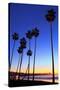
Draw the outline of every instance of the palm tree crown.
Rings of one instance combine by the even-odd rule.
[[[32,29],[32,36],[33,36],[37,37],[39,34],[39,30],[37,28],[33,28],[35,29]]]
[[[12,36],[13,40],[18,40],[18,38],[19,38],[17,33],[15,32]]]
[[[47,15],[45,15],[46,18],[48,22],[54,21],[54,20],[56,16],[55,15],[56,11],[55,13],[53,9],[52,9],[48,11]]]
[[[23,48],[22,47],[18,47],[17,51],[18,51],[19,54],[23,52]]]
[[[32,37],[32,34],[30,30],[26,33],[26,37],[29,39],[33,38]]]
[[[32,56],[32,51],[30,50],[28,50],[27,54],[28,56]]]
[[[22,40],[21,38],[20,41],[21,46],[23,49],[26,48],[26,40],[23,36]]]

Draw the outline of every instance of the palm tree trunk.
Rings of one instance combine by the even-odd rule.
[[[9,63],[10,63],[9,68],[9,72],[11,69],[11,68],[13,56],[15,45],[15,41],[14,39],[13,49],[12,47],[12,52],[11,59]]]
[[[29,77],[30,69],[30,56],[29,54],[28,65],[28,79],[29,81]],[[30,38],[29,40],[29,51],[30,49]]]
[[[21,59],[19,71],[19,74],[18,79],[20,79],[21,71],[22,62],[23,58],[23,52],[22,50]]]
[[[35,69],[35,63],[36,51],[36,36],[35,38],[35,42],[34,53],[34,57],[33,68],[33,79],[34,81],[34,77]]]
[[[29,77],[30,69],[30,57],[29,55],[28,67],[28,79],[29,81]]]
[[[52,22],[49,24],[51,24],[51,28],[50,32],[51,38],[51,45],[52,57],[52,68],[53,80],[52,78],[53,83],[55,83],[54,74],[54,59],[53,48],[53,44],[52,33]]]
[[[18,72],[19,65],[20,61],[20,53],[19,55],[19,59],[16,71],[16,75]]]
[[[24,77],[23,75],[22,81],[26,76],[25,75],[26,75],[28,70],[28,66],[27,65],[26,71]]]

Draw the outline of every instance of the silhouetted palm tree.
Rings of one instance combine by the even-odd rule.
[[[30,48],[31,50],[30,45],[30,41],[32,37],[32,34],[30,30],[26,33],[26,36],[29,40],[29,49],[27,53],[28,57],[29,55],[28,66],[28,79],[29,81],[29,76],[30,64],[30,56],[32,55],[31,52]]]
[[[55,13],[53,9],[52,9],[48,11],[47,15],[45,15],[46,20],[50,23],[50,28],[51,28],[50,32],[51,44],[52,57],[52,67],[53,79],[53,84],[55,82],[54,75],[54,60],[53,47],[53,43],[52,30],[52,23],[55,19],[56,15],[55,17]]]
[[[23,37],[24,38],[20,39],[20,45],[21,47],[20,48],[22,49],[21,60],[19,70],[19,75],[18,79],[20,79],[21,68],[22,64],[23,56],[23,51],[26,47],[26,39]]]
[[[33,51],[29,50],[28,49],[27,56],[29,56],[28,65],[28,79],[29,81],[29,77],[30,67],[30,56],[32,56],[32,52]]]
[[[11,60],[9,62],[9,71],[10,71],[12,63],[13,56],[15,45],[15,41],[19,40],[17,39],[19,38],[17,33],[16,32],[12,35],[12,40],[13,38],[14,42],[12,50]]]
[[[19,64],[21,63],[20,60],[20,59],[23,49],[20,47],[19,46],[17,50],[19,54],[19,59],[16,71],[17,74],[18,72]],[[20,75],[20,74],[19,73],[19,75]]]
[[[37,38],[39,34],[39,30],[36,28],[35,27],[32,31],[32,36],[36,37],[35,38],[35,42],[34,51],[34,55],[33,68],[33,81],[34,79],[35,67],[35,63],[36,51],[36,47],[37,41],[36,43],[37,39]]]

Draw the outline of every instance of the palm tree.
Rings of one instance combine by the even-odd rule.
[[[12,40],[13,38],[14,42],[12,50],[11,60],[9,62],[9,71],[10,71],[12,63],[13,56],[15,45],[15,41],[17,41],[19,37],[17,33],[15,32],[12,36]]]
[[[55,83],[54,74],[54,60],[53,47],[53,43],[52,30],[52,23],[55,19],[56,15],[55,17],[55,13],[53,9],[52,9],[48,11],[47,15],[45,15],[46,20],[50,23],[50,34],[51,42],[51,46],[52,58],[52,67],[53,79],[52,78],[53,82],[54,83]]]
[[[28,67],[28,79],[29,81],[29,76],[30,70],[29,72],[30,68],[30,56],[32,56],[32,52],[33,51],[29,50],[28,49],[27,56],[29,56]]]
[[[30,41],[32,37],[32,34],[30,30],[26,33],[26,36],[29,40],[29,49],[27,53],[28,57],[29,55],[28,66],[28,79],[29,81],[29,77],[30,67],[30,57],[32,54],[31,55],[30,45]]]
[[[33,81],[34,79],[35,67],[35,60],[36,54],[36,50],[37,38],[39,34],[39,30],[36,28],[35,27],[32,31],[32,36],[36,37],[35,38],[35,42],[34,51],[34,55],[33,68]]]
[[[16,71],[17,74],[18,71],[20,60],[21,55],[23,50],[22,47],[18,47],[17,52],[18,50],[19,55],[19,59]]]
[[[21,68],[22,64],[23,56],[23,51],[26,47],[26,39],[23,37],[24,38],[20,39],[20,43],[22,51],[21,58],[21,60],[19,70],[19,75],[18,79],[20,79]]]

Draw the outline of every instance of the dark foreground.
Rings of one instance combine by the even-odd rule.
[[[34,81],[22,80],[9,80],[9,82],[8,86],[10,87],[14,87],[27,86],[31,86],[44,85],[48,85],[59,84],[57,83],[48,82],[42,81]]]

